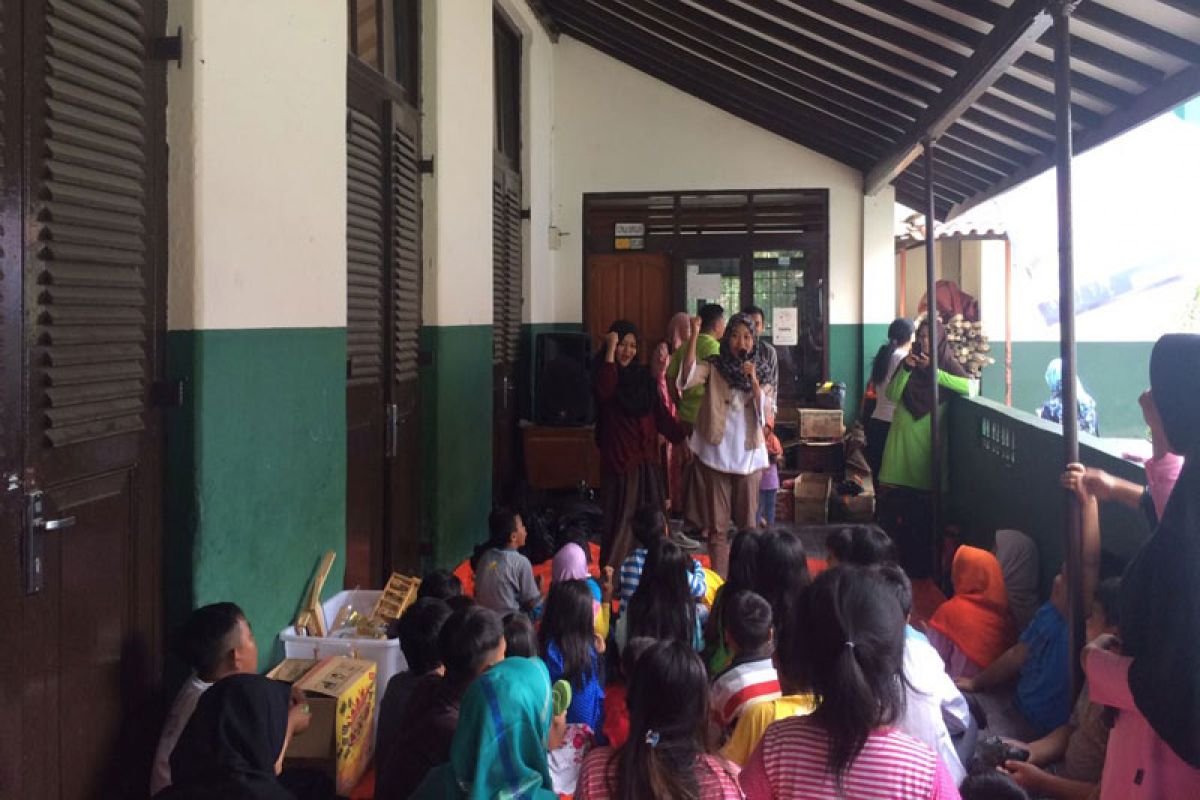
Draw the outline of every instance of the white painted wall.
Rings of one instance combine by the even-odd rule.
[[[894,317],[896,298],[894,227],[894,189],[889,186],[873,196],[863,196],[862,229],[862,288],[862,323],[867,324],[890,323]]]
[[[554,296],[552,313],[538,305],[537,312],[553,315],[537,322],[579,322],[582,318],[582,196],[587,192],[777,188],[828,188],[830,192],[830,289],[831,323],[859,323],[862,314],[863,214],[862,175],[858,170],[825,157],[698,100],[564,35],[554,48],[554,211],[551,223],[565,234],[548,280]]]
[[[492,4],[478,0],[426,0],[422,5],[423,97],[425,122],[423,156],[435,160],[434,176],[424,184],[424,325],[490,325],[492,321],[492,278],[493,78]]]
[[[293,2],[289,0],[169,0],[167,28],[183,27],[184,67],[169,66],[167,111],[169,248],[168,327],[174,330],[345,326],[346,314],[346,181],[345,176],[346,4],[341,2]]]

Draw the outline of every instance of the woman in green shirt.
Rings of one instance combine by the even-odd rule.
[[[934,533],[930,516],[932,484],[931,465],[931,413],[933,402],[933,388],[929,368],[930,337],[927,318],[918,329],[913,350],[889,383],[886,394],[896,405],[884,452],[879,479],[886,491],[882,493],[880,516],[882,522],[899,547],[902,565],[912,579],[929,577],[934,563],[933,549]],[[937,380],[941,398],[947,397],[946,391],[968,396],[977,394],[977,382],[969,378],[953,354],[945,335],[943,324],[938,320]],[[943,442],[946,428],[945,417],[939,416]]]

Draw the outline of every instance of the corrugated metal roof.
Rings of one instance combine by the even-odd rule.
[[[536,0],[536,6],[552,27],[713,105],[867,173],[891,157],[919,130],[922,114],[946,104],[963,90],[960,72],[970,75],[999,35],[1050,4],[1033,0],[622,0]],[[1084,0],[1074,11],[1072,26],[1072,110],[1076,153],[1084,151],[1200,93],[1200,0]],[[1029,45],[939,137],[934,157],[938,217],[968,207],[1052,166],[1054,143],[1054,55],[1048,33]],[[923,208],[923,155],[907,165],[894,181],[899,202]]]

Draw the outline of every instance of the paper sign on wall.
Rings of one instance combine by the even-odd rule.
[[[772,343],[777,346],[794,346],[799,344],[798,335],[798,309],[794,307],[774,307],[772,317]]]

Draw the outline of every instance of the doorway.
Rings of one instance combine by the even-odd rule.
[[[154,727],[144,718],[161,666],[161,507],[163,460],[161,413],[152,400],[165,366],[165,75],[163,63],[147,60],[151,39],[163,33],[163,4],[140,0],[111,5],[65,0],[58,2],[0,3],[0,187],[0,450],[0,565],[0,608],[9,634],[0,653],[0,694],[7,718],[0,730],[0,795],[27,798],[126,797],[145,789],[152,741],[139,732]]]
[[[587,329],[591,337],[593,350],[599,348],[612,321],[624,319],[635,324],[643,337],[643,349],[647,351],[664,336],[672,311],[672,268],[670,258],[662,253],[615,253],[589,255],[586,267]],[[646,353],[638,353],[644,361]]]
[[[399,0],[389,3],[349,0],[354,29],[348,61],[348,103],[346,121],[347,173],[347,418],[346,587],[381,587],[393,571],[417,574],[421,558],[419,485],[420,429],[418,355],[422,291],[420,261],[421,199],[420,134],[416,53],[419,32],[417,0]]]
[[[626,318],[639,323],[649,344],[665,336],[670,312],[681,309],[694,316],[704,303],[718,303],[729,316],[752,304],[764,309],[765,338],[775,344],[779,357],[779,398],[782,411],[813,401],[818,385],[828,377],[828,190],[756,190],[744,191],[621,193],[591,194],[584,196],[585,324],[596,343],[613,319]],[[660,290],[656,282],[644,283],[664,263],[669,265],[665,316],[646,310],[646,303],[657,307]],[[629,285],[635,264],[642,281],[632,293],[612,287]],[[784,331],[775,330],[776,311],[794,324]]]

